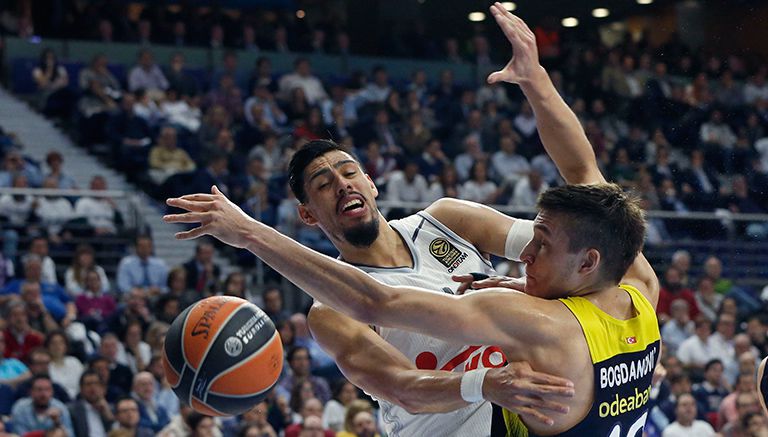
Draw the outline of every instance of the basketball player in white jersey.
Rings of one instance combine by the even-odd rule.
[[[450,199],[442,199],[418,214],[388,223],[382,218],[375,205],[376,188],[367,176],[362,179],[360,165],[350,156],[328,142],[317,142],[297,153],[291,165],[292,187],[301,204],[299,208],[302,219],[308,224],[320,226],[341,253],[341,258],[389,285],[408,285],[454,293],[457,285],[451,281],[452,274],[464,277],[470,272],[494,273],[480,253],[490,253],[516,260],[532,234],[531,222],[513,219],[481,205]],[[473,345],[456,346],[427,336],[390,328],[371,328],[321,305],[316,305],[310,314],[310,326],[317,340],[334,358],[348,379],[380,399],[386,423],[391,435],[488,435],[490,431],[490,407],[486,402],[466,403],[460,392],[461,373],[431,372],[425,369],[460,370],[500,366],[501,351],[493,346]],[[562,384],[562,380],[542,379],[519,362],[509,368],[492,370],[487,374],[483,391],[485,398],[518,412],[543,421],[550,420],[543,413],[560,410],[555,398],[541,399],[544,388],[530,383]],[[568,139],[582,134],[578,125],[555,123],[556,113],[543,118],[541,111],[537,116],[541,136],[547,150],[560,147],[552,157],[560,169],[580,165]],[[516,54],[510,64],[520,77],[533,73],[538,66],[535,44],[520,47],[510,38]],[[326,193],[339,179],[350,180],[339,193],[331,193],[332,202]],[[526,377],[528,381],[511,383],[510,375]],[[522,395],[509,395],[525,385]],[[568,390],[561,387],[552,393],[565,394]],[[550,107],[538,105],[540,110],[549,111]]]

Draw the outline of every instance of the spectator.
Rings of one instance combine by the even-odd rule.
[[[74,214],[74,209],[69,200],[59,195],[46,195],[35,197],[35,213],[49,238],[59,244],[62,240],[62,231],[65,224],[73,218]],[[59,190],[57,179],[48,177],[43,181],[42,188],[50,190]]]
[[[155,353],[150,360],[147,369],[154,376],[155,388],[154,392],[156,405],[162,407],[168,412],[169,416],[175,416],[179,414],[180,406],[180,401],[172,389],[170,384],[165,376],[165,368],[163,364],[163,359],[161,353]],[[161,327],[167,332],[168,326],[166,325]],[[149,331],[146,336],[149,343]]]
[[[120,342],[118,338],[114,333],[108,332],[102,337],[102,341],[99,350],[99,360],[92,362],[92,366],[100,374],[107,384],[109,394],[109,387],[113,386],[119,390],[111,390],[125,394],[130,393],[133,379],[133,375],[130,368],[118,362],[117,359],[120,347]],[[108,377],[105,379],[103,361],[100,360],[105,360]]]
[[[18,385],[23,383],[31,378],[30,370],[22,362],[15,358],[5,358],[5,351],[6,347],[5,332],[0,332],[0,384],[7,386],[15,390]]]
[[[260,126],[259,120],[254,117],[252,109],[255,105],[261,108],[262,119],[271,131],[276,131],[286,124],[287,118],[285,114],[276,102],[274,96],[270,91],[267,85],[258,83],[253,87],[252,96],[245,100],[243,110],[245,118],[249,125],[256,127]]]
[[[765,413],[747,413],[744,417],[741,423],[742,429],[745,429],[750,437],[763,437],[768,436],[768,423],[765,417]]]
[[[683,287],[681,275],[678,269],[674,267],[669,267],[666,271],[662,282],[662,286],[659,292],[659,301],[657,307],[657,313],[661,322],[665,322],[669,317],[670,313],[670,306],[673,300],[682,299],[688,303],[689,307],[689,318],[693,320],[700,313],[693,293],[690,289]]]
[[[244,437],[277,437],[275,430],[267,420],[267,414],[269,405],[266,401],[262,401],[249,411],[242,414],[234,424],[239,425],[240,431],[237,435]]]
[[[395,202],[425,202],[429,199],[428,194],[428,184],[425,178],[419,172],[419,167],[417,161],[410,161],[405,164],[404,170],[396,172],[392,174],[387,185],[387,200]],[[344,205],[345,210],[350,206]]]
[[[695,335],[688,338],[681,343],[676,355],[685,366],[702,369],[704,368],[705,364],[715,357],[715,348],[714,343],[710,337],[712,328],[711,322],[703,316],[699,316],[695,321]]]
[[[48,307],[59,309],[61,305],[49,296],[43,296],[41,292],[41,287],[39,283],[33,282],[27,282],[22,285],[20,294],[22,302],[26,305],[26,313],[31,328],[44,334],[61,328],[48,310]]]
[[[279,90],[283,99],[287,100],[291,92],[296,88],[302,88],[307,100],[310,105],[315,105],[328,98],[328,96],[321,82],[316,76],[312,75],[310,61],[305,58],[298,58],[294,63],[294,71],[282,77],[279,82]]]
[[[494,204],[499,194],[499,189],[495,183],[488,180],[487,162],[478,160],[474,162],[470,171],[470,179],[464,183],[460,191],[460,198],[475,202],[487,204]]]
[[[53,331],[47,335],[45,342],[45,346],[49,353],[51,358],[48,370],[48,374],[52,381],[60,385],[66,389],[70,398],[75,399],[79,391],[79,382],[80,376],[84,370],[82,363],[76,358],[68,354],[69,350],[69,341],[63,331]]]
[[[63,171],[63,156],[59,151],[51,150],[46,156],[46,163],[49,170],[45,178],[53,178],[57,181],[59,189],[77,189],[77,185],[74,179]]]
[[[101,281],[101,274],[94,268],[92,267],[85,272],[85,289],[75,299],[79,320],[90,330],[100,332],[104,332],[107,328],[106,322],[114,313],[116,309],[116,304],[112,295],[106,294]]]
[[[736,398],[736,409],[738,416],[735,420],[727,423],[722,427],[721,432],[724,437],[734,437],[748,435],[746,427],[743,426],[745,419],[748,414],[760,414],[762,411],[756,395],[754,392],[750,391],[745,393],[739,393]]]
[[[53,284],[58,284],[58,280],[56,274],[56,266],[53,260],[49,255],[49,242],[45,237],[37,236],[32,238],[29,248],[29,253],[38,256],[42,262],[41,267],[41,272],[40,281]]]
[[[131,398],[124,398],[117,401],[115,407],[115,417],[117,424],[112,431],[109,432],[108,437],[115,437],[130,436],[137,437],[151,437],[155,435],[152,429],[146,428],[140,425],[140,418],[139,405],[137,401]]]
[[[194,258],[186,262],[183,266],[187,274],[187,289],[195,290],[198,293],[209,292],[213,292],[218,282],[221,272],[220,267],[214,263],[214,247],[212,243],[206,241],[202,241],[197,244]]]
[[[356,437],[355,430],[354,419],[362,412],[367,412],[372,414],[373,410],[370,403],[365,400],[354,400],[349,403],[345,416],[343,430],[337,433],[337,437]]]
[[[329,386],[326,380],[321,377],[310,375],[311,359],[307,347],[298,346],[290,350],[287,355],[287,360],[291,370],[291,374],[282,379],[278,384],[281,390],[285,393],[291,393],[292,387],[297,386],[299,382],[305,379],[312,384],[315,396],[324,403],[331,399],[331,394]],[[320,416],[323,416],[321,411]]]
[[[744,88],[744,101],[748,104],[752,104],[760,100],[768,100],[768,82],[766,82],[766,71],[763,67],[753,76],[750,79]]]
[[[263,292],[264,310],[273,322],[277,323],[290,318],[290,314],[283,306],[283,293],[278,287],[269,287]]]
[[[717,412],[722,401],[729,392],[724,383],[723,373],[724,367],[722,362],[718,359],[712,359],[704,366],[704,381],[694,387],[693,394],[698,404],[703,410],[698,413],[705,416]]]
[[[500,150],[494,153],[491,159],[491,163],[493,171],[497,178],[507,182],[512,185],[525,178],[530,171],[530,165],[526,158],[516,153],[517,145],[513,136],[502,136],[499,141]]]
[[[735,334],[736,324],[736,318],[731,314],[721,312],[716,323],[716,331],[711,336],[710,341],[712,345],[714,357],[720,358],[724,365],[728,366],[733,364],[734,356],[734,349],[733,342]]]
[[[171,126],[164,126],[161,130],[156,145],[150,150],[149,161],[149,175],[153,182],[158,185],[162,185],[168,177],[180,173],[193,171],[196,167],[194,162],[186,151],[177,146],[177,132],[175,128]]]
[[[166,410],[155,403],[154,396],[155,383],[152,374],[148,372],[140,372],[134,376],[131,395],[138,404],[140,417],[139,426],[150,429],[157,433],[171,421]]]
[[[89,369],[97,373],[100,379],[106,388],[106,394],[105,396],[109,403],[113,403],[125,395],[126,392],[121,388],[117,386],[111,378],[110,365],[110,361],[106,358],[97,355],[89,361]],[[128,379],[130,385],[130,378],[129,380]]]
[[[202,114],[199,105],[199,99],[181,94],[176,88],[170,87],[166,94],[166,98],[160,105],[161,117],[174,126],[186,132],[194,133],[198,131],[201,125],[201,120]]]
[[[166,296],[171,296],[177,298],[181,309],[185,308],[200,299],[200,295],[187,287],[187,273],[183,266],[177,266],[170,270],[168,277],[168,288],[169,290]]]
[[[379,65],[374,67],[372,73],[373,81],[367,85],[358,95],[359,101],[358,105],[362,106],[366,104],[379,104],[384,103],[387,98],[392,92],[392,88],[389,83],[389,79],[387,71],[384,66]]]
[[[29,355],[29,369],[32,376],[39,375],[49,376],[49,369],[51,361],[51,357],[48,351],[44,347],[39,347],[32,350]],[[71,400],[66,389],[56,382],[53,382],[53,397],[66,405]],[[32,380],[28,379],[17,387],[14,399],[17,400],[29,396],[31,391],[32,384]]]
[[[750,394],[754,392],[755,388],[755,375],[751,373],[741,373],[738,376],[734,391],[727,395],[720,404],[718,412],[718,423],[724,426],[730,423],[735,423],[739,421],[742,415],[738,410],[737,401],[738,396],[744,393]]]
[[[513,195],[509,203],[514,206],[529,207],[534,207],[540,194],[549,189],[549,184],[545,181],[543,179],[539,171],[534,169],[529,172],[527,177],[518,180],[514,187]]]
[[[307,436],[318,437],[334,437],[334,432],[324,427],[322,422],[323,408],[323,404],[318,398],[309,398],[303,404],[301,408],[301,422],[292,424],[285,429],[284,437],[303,437]]]
[[[98,276],[102,292],[106,293],[110,291],[110,283],[103,268],[95,263],[95,252],[92,246],[85,244],[80,244],[76,248],[72,263],[67,269],[65,273],[65,288],[68,293],[73,296],[79,296],[85,291],[87,284],[87,274],[90,270],[94,270]],[[78,306],[78,311],[81,316],[83,315]]]
[[[114,333],[123,334],[128,326],[132,321],[140,321],[144,331],[152,321],[152,317],[147,304],[147,292],[142,288],[137,287],[130,290],[123,302],[113,314],[108,321],[108,330]]]
[[[38,255],[30,253],[24,256],[22,260],[24,267],[24,279],[17,279],[6,285],[3,290],[3,294],[21,294],[25,284],[39,284],[39,289],[42,302],[45,306],[45,308],[64,328],[76,319],[77,313],[74,303],[61,286],[55,283],[46,282],[42,280],[42,260]]]
[[[683,394],[678,398],[675,411],[676,421],[669,425],[662,433],[662,437],[686,437],[694,435],[698,437],[714,437],[716,433],[710,424],[704,421],[696,419],[697,415],[697,407],[696,402],[692,395],[688,394]]]
[[[17,228],[24,234],[28,233],[27,227],[29,223],[33,222],[32,218],[35,206],[35,200],[33,196],[26,194],[3,194],[0,198],[0,214],[7,220],[7,224],[12,227]],[[12,188],[29,188],[26,176],[22,174],[17,174],[13,177]]]
[[[333,398],[325,405],[323,417],[323,425],[336,433],[343,430],[347,406],[353,401],[359,398],[358,393],[358,389],[350,382],[343,378],[335,382],[333,389]]]
[[[709,278],[714,284],[714,288],[717,293],[723,295],[727,295],[733,288],[733,282],[730,280],[722,277],[722,262],[715,256],[710,256],[705,261],[704,266],[705,276]]]
[[[442,149],[442,144],[440,140],[435,138],[431,138],[426,145],[420,157],[419,161],[420,173],[426,177],[429,182],[433,183],[438,179],[445,168],[451,165],[451,161],[446,156]]]
[[[243,119],[242,91],[235,81],[233,76],[224,74],[217,83],[217,87],[210,90],[204,99],[203,107],[218,106],[223,107],[232,118],[238,121]]]
[[[43,335],[39,332],[32,330],[29,324],[26,311],[26,306],[23,302],[14,300],[7,304],[5,310],[5,318],[7,322],[6,328],[3,335],[5,340],[5,346],[4,357],[18,359],[22,361],[27,361],[30,351],[42,345],[44,341]]]
[[[113,147],[112,158],[123,171],[130,171],[138,169],[143,169],[147,162],[147,148],[152,142],[152,133],[149,123],[142,117],[138,115],[136,107],[136,95],[132,93],[125,93],[120,104],[120,111],[111,115],[107,125],[107,132]]]
[[[121,293],[126,293],[134,288],[142,288],[153,296],[167,291],[167,280],[168,268],[164,260],[152,255],[152,239],[148,236],[138,236],[135,241],[135,255],[130,255],[123,258],[118,267],[117,278],[118,288]]]
[[[37,87],[38,92],[39,106],[46,115],[64,118],[69,116],[73,101],[73,97],[71,92],[68,88],[69,82],[67,71],[58,61],[56,54],[52,49],[46,48],[41,52],[38,65],[32,70],[32,77]]]
[[[152,352],[150,346],[142,340],[143,331],[141,322],[137,320],[133,320],[128,323],[125,329],[122,342],[118,343],[118,351],[116,357],[116,362],[126,366],[130,369],[132,373],[137,374],[144,371],[152,356]]]
[[[368,411],[359,411],[352,419],[352,425],[355,437],[379,437],[379,434],[376,429],[375,417]]]
[[[406,124],[401,135],[403,148],[405,152],[412,156],[416,156],[422,153],[430,142],[432,134],[428,128],[424,124],[422,116],[419,112],[414,112],[409,115],[407,126]]]
[[[705,276],[700,279],[696,291],[695,296],[697,304],[701,312],[710,322],[714,322],[717,317],[717,312],[721,305],[723,300],[723,296],[715,292],[712,279]]]
[[[73,422],[74,437],[106,437],[114,422],[114,417],[110,406],[105,397],[106,390],[104,384],[97,373],[88,369],[79,377],[80,399],[71,404],[69,408],[69,412]]]
[[[63,428],[68,436],[74,435],[69,411],[63,403],[53,397],[53,387],[50,377],[43,375],[38,375],[32,378],[30,397],[20,399],[13,405],[11,416],[14,426],[14,431],[21,435],[29,432],[38,431],[47,432],[54,429]]]
[[[437,181],[433,182],[430,186],[428,198],[430,202],[435,201],[441,198],[446,197],[458,198],[461,187],[458,180],[458,176],[455,168],[451,165],[446,165],[443,169]]]
[[[122,222],[122,217],[115,202],[108,196],[83,196],[77,202],[75,206],[75,215],[86,219],[88,225],[95,236],[115,235],[118,231],[118,227]],[[96,175],[91,179],[90,186],[90,190],[95,191],[107,191],[107,181],[102,175]]]
[[[169,68],[166,70],[165,75],[168,81],[168,88],[176,90],[181,97],[196,97],[199,93],[199,85],[195,79],[185,71],[185,58],[183,53],[178,52],[173,54],[170,60]]]
[[[135,92],[141,89],[145,90],[151,98],[160,100],[164,94],[164,92],[169,86],[168,81],[159,66],[155,64],[152,52],[148,49],[143,49],[139,52],[137,65],[130,70],[128,78],[128,88],[131,92]]]
[[[689,307],[687,302],[682,299],[675,299],[670,306],[671,317],[663,326],[661,330],[662,338],[670,354],[675,354],[678,348],[685,340],[693,335],[695,330],[694,323],[689,317]]]

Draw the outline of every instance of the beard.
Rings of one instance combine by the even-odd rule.
[[[344,239],[355,247],[369,247],[377,238],[379,234],[379,216],[375,216],[370,222],[364,223],[354,227],[343,230]]]

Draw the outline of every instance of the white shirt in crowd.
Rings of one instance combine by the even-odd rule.
[[[487,198],[497,191],[497,185],[491,181],[487,181],[480,183],[474,180],[469,180],[462,185],[459,195],[460,198],[479,203],[485,203]]]
[[[664,429],[661,437],[689,437],[693,436],[700,437],[712,437],[716,435],[714,430],[710,424],[701,420],[696,420],[689,426],[683,426],[678,422],[674,422]]]
[[[509,205],[518,206],[534,206],[538,198],[539,194],[549,189],[549,184],[546,182],[542,182],[538,190],[532,189],[529,178],[524,177],[515,184],[514,192]]]
[[[18,202],[13,196],[7,194],[0,197],[0,214],[8,218],[11,225],[24,225],[28,222],[28,218],[32,210],[34,199],[32,195],[23,195]]]
[[[684,365],[689,366],[698,366],[703,367],[710,359],[714,358],[714,351],[710,337],[707,338],[706,342],[702,341],[698,336],[694,335],[682,342],[677,352],[677,356]]]
[[[509,154],[502,151],[498,151],[491,156],[491,166],[495,174],[498,175],[508,181],[515,183],[524,178],[525,175],[530,172],[530,164],[526,158],[517,154]]]
[[[422,175],[418,174],[414,177],[413,181],[408,181],[402,171],[397,171],[392,174],[387,185],[387,200],[394,201],[419,202],[424,202],[429,200],[429,188],[426,180]]]
[[[36,215],[40,218],[43,225],[47,227],[49,232],[53,234],[58,234],[65,223],[74,217],[74,210],[70,201],[62,197],[52,197],[40,196],[38,199],[38,205],[36,209]]]
[[[76,358],[71,356],[65,356],[60,365],[52,361],[49,364],[49,375],[54,382],[62,386],[67,392],[72,399],[76,399],[77,395],[80,391],[79,380],[84,368],[83,364]]]
[[[318,78],[312,75],[306,76],[302,76],[296,73],[291,73],[282,77],[279,82],[279,90],[284,99],[288,99],[292,90],[299,87],[303,89],[306,99],[310,105],[314,105],[328,98],[328,96],[322,84]]]
[[[111,204],[107,201],[89,197],[82,197],[77,202],[75,206],[75,215],[79,217],[85,217],[89,225],[96,228],[101,228],[108,229],[112,232],[116,232],[116,227],[114,221],[114,210]]]

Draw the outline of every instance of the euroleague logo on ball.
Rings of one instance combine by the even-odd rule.
[[[239,338],[232,336],[227,339],[224,344],[224,349],[227,355],[234,358],[238,356],[242,353],[243,347],[243,343]]]

